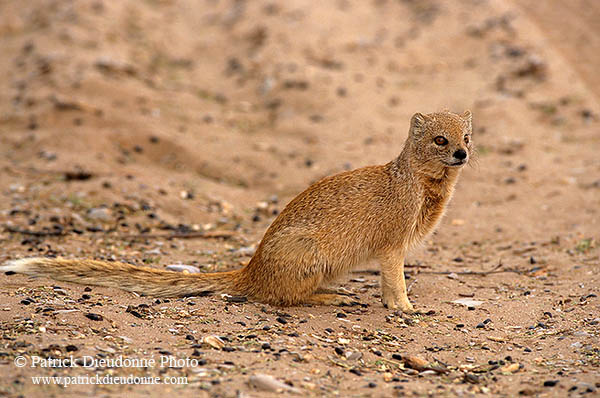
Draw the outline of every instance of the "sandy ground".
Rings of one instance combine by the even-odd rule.
[[[106,288],[88,287],[14,275],[0,276],[0,396],[185,396],[218,397],[308,396],[370,397],[391,396],[597,396],[600,389],[600,261],[597,243],[600,238],[600,79],[600,5],[594,1],[550,2],[483,0],[449,1],[196,1],[4,1],[0,1],[0,187],[1,261],[35,255],[115,259],[158,267],[174,264],[194,265],[203,271],[235,269],[246,263],[269,223],[293,196],[323,176],[362,165],[386,163],[400,152],[412,112],[472,109],[478,157],[463,173],[450,208],[438,231],[408,257],[410,297],[422,315],[408,316],[382,308],[376,263],[340,282],[356,296],[357,306],[277,308],[218,296],[160,300]],[[154,385],[91,385],[82,378],[131,376],[160,378]],[[142,368],[117,363],[82,366],[84,358],[156,360]],[[36,376],[81,377],[76,386],[35,385]],[[471,307],[451,302],[460,298],[480,301]],[[192,233],[197,237],[168,239],[164,235]],[[271,375],[284,385],[274,386],[259,375]],[[42,360],[61,360],[62,368]]]

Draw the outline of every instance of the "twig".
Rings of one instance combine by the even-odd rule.
[[[523,273],[522,270],[510,268],[510,269],[499,270],[485,271],[460,271],[456,272],[452,271],[441,271],[437,272],[433,271],[425,271],[419,273],[421,274],[427,274],[448,275],[452,274],[461,275],[476,275],[483,276],[500,273],[511,272],[519,274]]]
[[[213,231],[204,231],[181,233],[155,234],[125,234],[116,236],[117,238],[124,239],[189,239],[202,238],[206,239],[219,238],[229,238],[236,235],[235,231],[218,230]],[[10,226],[4,224],[4,228],[6,232],[41,237],[45,237],[66,236],[67,234],[63,231],[33,231]]]
[[[407,268],[430,268],[432,267],[427,265],[411,264],[404,264],[404,267]]]
[[[396,361],[384,358],[377,359],[388,363],[393,364],[402,368],[403,369],[405,368],[403,363],[398,361]]]
[[[123,239],[188,239],[203,238],[207,239],[216,238],[228,238],[232,237],[236,235],[236,233],[232,231],[220,230],[213,231],[207,231],[191,232],[183,233],[161,234],[143,234],[129,234],[119,235],[118,238]]]
[[[5,231],[9,232],[10,233],[17,233],[25,235],[35,236],[39,237],[58,236],[63,236],[65,235],[64,231],[32,231],[5,225],[4,227]]]
[[[408,286],[407,289],[407,293],[410,293],[413,286],[417,281],[418,279],[415,278]]]
[[[508,272],[514,272],[512,273],[522,274],[524,271],[514,268],[499,269],[503,267],[503,265],[501,261],[494,268],[488,271],[415,271],[409,271],[405,273],[410,275],[417,274],[423,274],[446,275],[454,274],[459,275],[475,275],[484,276],[492,274]],[[377,270],[356,270],[351,273],[374,275],[379,275],[381,271]],[[405,268],[430,268],[430,266],[416,265],[411,265],[405,264]]]
[[[342,367],[346,369],[352,369],[353,367],[353,366],[337,361],[330,356],[328,356],[329,361],[338,366]]]
[[[501,260],[494,268],[488,271],[421,271],[417,273],[425,274],[446,275],[454,274],[459,275],[475,275],[484,276],[498,273],[511,272],[520,274],[524,271],[514,268],[499,269],[503,267]]]

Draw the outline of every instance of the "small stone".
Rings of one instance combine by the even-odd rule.
[[[109,209],[102,207],[98,208],[95,208],[89,209],[87,213],[87,217],[91,219],[103,221],[109,221],[111,218],[111,213]]]
[[[286,319],[280,316],[276,318],[276,321],[282,324],[286,324],[289,322]]]
[[[420,371],[427,370],[429,366],[429,362],[426,360],[422,358],[415,356],[404,356],[402,360],[407,367]]]
[[[200,269],[194,266],[189,265],[177,264],[171,264],[166,266],[166,269],[170,271],[179,272],[189,273],[191,274],[196,273],[200,273]],[[147,251],[146,254],[150,254]]]
[[[73,345],[67,345],[65,348],[67,352],[72,352],[77,351],[80,349],[77,346]]]
[[[344,357],[345,356],[347,360],[352,361],[358,360],[362,358],[362,353],[357,351],[358,352],[354,352],[348,351],[344,353]]]
[[[244,303],[248,301],[247,297],[243,296],[227,296],[225,300],[230,303]]]
[[[94,313],[88,313],[84,315],[86,316],[85,317],[91,320],[96,321],[102,321],[103,319],[102,315]]]
[[[556,386],[559,382],[559,380],[545,380],[543,384],[544,387],[552,387]]]
[[[335,349],[334,349],[336,353],[337,354],[341,356],[342,355],[344,355],[344,349],[341,347],[335,347]]]
[[[248,382],[250,386],[263,391],[278,392],[282,392],[301,393],[298,389],[290,386],[278,380],[274,377],[270,375],[262,374],[257,374],[250,377]]]
[[[251,256],[255,253],[256,249],[255,247],[251,246],[247,246],[245,247],[241,247],[234,251],[235,254],[237,254],[245,256]]]
[[[468,298],[463,298],[452,301],[452,303],[463,305],[469,307],[475,307],[479,306],[483,304],[483,301],[475,300]]]
[[[517,363],[509,363],[499,369],[501,373],[513,373],[517,372],[520,368],[520,365]]]
[[[464,380],[469,383],[473,384],[477,384],[480,382],[480,378],[476,375],[472,373],[466,373],[464,376]]]
[[[597,388],[593,385],[588,383],[582,382],[580,383],[578,383],[577,387],[581,390],[582,390],[586,393],[592,393],[597,391]]]
[[[358,376],[362,376],[362,372],[360,372],[360,370],[356,368],[353,368],[349,370],[349,372],[354,374]]]
[[[212,335],[208,335],[210,336],[205,336],[202,341],[204,343],[209,345],[214,348],[219,349],[223,348],[225,344],[225,342],[218,336]]]

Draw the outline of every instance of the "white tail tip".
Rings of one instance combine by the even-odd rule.
[[[0,272],[10,272],[10,271],[18,273],[27,273],[30,264],[36,261],[36,258],[25,258],[21,259],[13,260],[7,262],[0,266]]]

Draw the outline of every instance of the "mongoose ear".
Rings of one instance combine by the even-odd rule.
[[[466,110],[463,114],[462,116],[465,121],[466,121],[470,130],[472,127],[472,114],[470,110]]]
[[[421,132],[423,128],[426,121],[426,116],[421,113],[416,113],[412,116],[410,126],[410,132],[413,133],[417,133]]]

